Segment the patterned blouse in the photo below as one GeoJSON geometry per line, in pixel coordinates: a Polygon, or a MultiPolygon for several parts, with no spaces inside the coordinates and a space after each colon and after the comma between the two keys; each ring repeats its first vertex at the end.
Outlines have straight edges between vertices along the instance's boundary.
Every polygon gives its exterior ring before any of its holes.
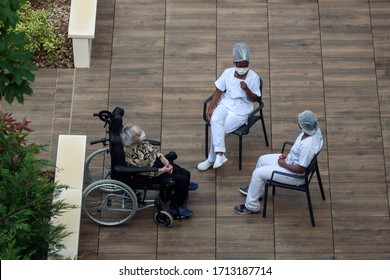
{"type": "MultiPolygon", "coordinates": [[[[136,148],[133,148],[129,146],[124,146],[125,158],[126,162],[128,166],[139,167],[152,167],[154,164],[157,158],[161,157],[163,154],[158,151],[152,144],[151,145],[147,140],[140,142],[136,148]]],[[[163,173],[161,169],[156,172],[146,172],[141,175],[146,175],[152,177],[157,177],[163,173]]]]}

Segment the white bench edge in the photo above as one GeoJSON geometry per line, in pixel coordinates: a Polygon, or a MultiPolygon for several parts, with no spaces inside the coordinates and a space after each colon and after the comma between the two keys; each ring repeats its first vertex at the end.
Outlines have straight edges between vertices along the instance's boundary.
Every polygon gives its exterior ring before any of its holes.
{"type": "Polygon", "coordinates": [[[72,38],[89,39],[94,38],[95,34],[96,17],[97,7],[97,0],[72,0],[71,3],[69,21],[68,33],[68,37],[72,38]]]}
{"type": "Polygon", "coordinates": [[[68,32],[68,37],[72,39],[73,48],[74,66],[77,68],[90,68],[91,58],[92,40],[95,36],[96,15],[97,9],[97,0],[72,0],[71,3],[68,32]]]}
{"type": "Polygon", "coordinates": [[[51,221],[55,224],[63,224],[66,226],[66,230],[71,234],[62,240],[62,242],[66,248],[57,253],[72,259],[78,257],[79,236],[80,228],[81,212],[82,196],[84,176],[85,153],[86,147],[86,135],[59,135],[56,164],[55,181],[60,184],[68,186],[68,189],[63,190],[59,199],[71,204],[77,205],[78,207],[70,210],[57,217],[51,221]]]}

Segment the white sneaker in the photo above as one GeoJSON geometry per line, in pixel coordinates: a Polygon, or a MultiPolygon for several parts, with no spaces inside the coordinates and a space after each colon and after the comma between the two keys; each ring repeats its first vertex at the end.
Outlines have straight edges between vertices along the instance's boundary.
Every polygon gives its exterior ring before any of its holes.
{"type": "Polygon", "coordinates": [[[204,171],[210,168],[214,163],[211,162],[207,160],[205,160],[205,161],[198,164],[198,170],[203,171],[204,171]]]}
{"type": "Polygon", "coordinates": [[[221,154],[217,154],[215,164],[214,162],[213,168],[215,169],[221,167],[228,159],[226,158],[224,154],[220,155],[221,154]]]}

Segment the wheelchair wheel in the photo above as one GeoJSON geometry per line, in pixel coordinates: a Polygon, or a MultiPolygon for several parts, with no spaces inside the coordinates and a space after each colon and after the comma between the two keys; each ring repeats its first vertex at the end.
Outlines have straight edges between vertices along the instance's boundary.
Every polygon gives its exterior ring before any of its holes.
{"type": "Polygon", "coordinates": [[[110,179],[111,173],[111,163],[110,150],[108,146],[100,149],[92,153],[87,159],[85,165],[85,176],[88,182],[90,183],[101,180],[106,179],[110,179]]]}
{"type": "Polygon", "coordinates": [[[170,227],[173,223],[173,218],[170,213],[162,210],[155,213],[155,217],[154,218],[157,224],[163,227],[170,227]]]}
{"type": "Polygon", "coordinates": [[[131,188],[122,182],[114,180],[102,180],[91,183],[83,192],[83,208],[88,217],[99,224],[107,226],[113,226],[121,224],[127,221],[133,217],[137,211],[138,207],[137,196],[131,188]]]}

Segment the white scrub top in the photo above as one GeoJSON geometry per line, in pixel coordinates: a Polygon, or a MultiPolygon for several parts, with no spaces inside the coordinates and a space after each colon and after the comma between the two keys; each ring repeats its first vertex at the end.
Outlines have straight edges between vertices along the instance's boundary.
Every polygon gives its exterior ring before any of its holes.
{"type": "Polygon", "coordinates": [[[323,139],[322,134],[319,127],[315,134],[306,138],[302,141],[303,132],[300,133],[290,151],[286,159],[285,158],[286,163],[293,165],[298,165],[306,168],[317,153],[321,150],[323,143],[323,139]]]}
{"type": "Polygon", "coordinates": [[[235,67],[232,67],[225,70],[215,83],[215,86],[220,90],[224,92],[223,96],[220,103],[237,115],[247,115],[251,113],[253,109],[253,102],[247,98],[247,95],[244,90],[242,90],[240,86],[240,82],[245,81],[247,85],[252,92],[258,96],[261,96],[260,87],[260,77],[254,72],[250,68],[245,79],[246,80],[242,80],[234,77],[235,67]]]}

